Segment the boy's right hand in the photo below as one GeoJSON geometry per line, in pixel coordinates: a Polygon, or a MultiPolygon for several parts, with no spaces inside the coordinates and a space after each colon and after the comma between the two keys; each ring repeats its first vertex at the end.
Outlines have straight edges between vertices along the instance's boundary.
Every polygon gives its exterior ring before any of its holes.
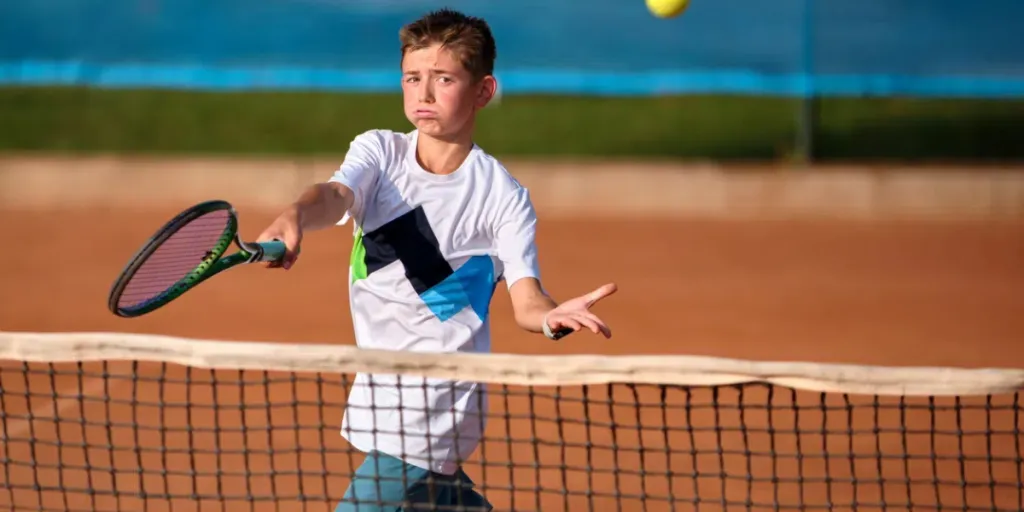
{"type": "Polygon", "coordinates": [[[281,260],[267,263],[267,268],[280,268],[289,269],[295,262],[299,254],[302,237],[302,231],[297,208],[291,207],[281,214],[257,237],[256,242],[266,242],[278,240],[284,243],[287,251],[281,260]]]}

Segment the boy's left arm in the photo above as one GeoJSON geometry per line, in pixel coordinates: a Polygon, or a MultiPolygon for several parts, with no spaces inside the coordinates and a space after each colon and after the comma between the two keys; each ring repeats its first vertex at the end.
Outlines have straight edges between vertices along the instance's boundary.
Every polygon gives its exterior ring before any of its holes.
{"type": "Polygon", "coordinates": [[[515,319],[520,327],[530,332],[543,333],[549,337],[556,331],[566,328],[575,331],[586,329],[610,339],[611,331],[601,319],[590,311],[590,307],[603,298],[615,292],[617,288],[614,283],[606,284],[589,293],[558,304],[546,293],[541,283],[535,240],[536,216],[527,189],[519,189],[514,199],[502,211],[495,231],[499,257],[505,266],[505,278],[509,285],[509,292],[515,319]]]}
{"type": "Polygon", "coordinates": [[[615,292],[617,288],[614,283],[606,284],[589,293],[558,304],[544,292],[539,280],[535,278],[524,278],[517,281],[510,287],[509,291],[516,321],[519,326],[531,332],[542,332],[550,337],[551,333],[566,328],[576,331],[586,328],[597,334],[602,334],[607,338],[611,338],[611,331],[602,319],[590,311],[591,306],[603,298],[615,292]]]}

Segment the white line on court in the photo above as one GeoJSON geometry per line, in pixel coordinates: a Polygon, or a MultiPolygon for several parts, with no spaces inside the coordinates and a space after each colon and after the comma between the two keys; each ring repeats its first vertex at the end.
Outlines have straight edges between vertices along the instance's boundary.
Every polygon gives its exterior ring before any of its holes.
{"type": "MultiPolygon", "coordinates": [[[[57,418],[70,407],[79,404],[77,393],[79,389],[78,383],[57,392],[58,399],[47,400],[43,403],[31,408],[28,418],[20,418],[6,422],[7,427],[2,437],[9,441],[12,437],[25,438],[21,437],[30,429],[30,421],[37,420],[57,420],[52,414],[56,411],[57,418]]],[[[107,381],[101,377],[84,377],[81,387],[81,397],[96,397],[103,398],[104,385],[107,381]]],[[[112,382],[107,387],[111,393],[124,383],[112,382]]],[[[0,448],[0,453],[5,453],[6,443],[1,443],[0,448]]],[[[0,425],[1,430],[4,425],[0,425]]]]}

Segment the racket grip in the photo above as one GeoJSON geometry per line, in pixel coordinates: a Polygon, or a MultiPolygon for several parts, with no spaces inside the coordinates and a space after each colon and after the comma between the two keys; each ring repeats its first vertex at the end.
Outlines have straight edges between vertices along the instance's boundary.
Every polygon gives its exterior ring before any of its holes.
{"type": "Polygon", "coordinates": [[[262,249],[262,253],[258,260],[259,261],[267,262],[280,260],[285,254],[287,249],[285,243],[283,242],[275,240],[268,242],[261,242],[257,243],[262,249]]]}

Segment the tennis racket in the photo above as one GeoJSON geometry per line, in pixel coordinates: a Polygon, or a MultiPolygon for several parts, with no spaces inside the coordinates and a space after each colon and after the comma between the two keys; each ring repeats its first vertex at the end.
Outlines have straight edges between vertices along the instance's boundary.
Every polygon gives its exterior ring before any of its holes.
{"type": "Polygon", "coordinates": [[[279,260],[287,252],[284,243],[280,241],[257,243],[244,242],[238,234],[238,220],[234,208],[226,201],[214,200],[198,204],[178,214],[153,235],[131,259],[113,284],[108,301],[108,309],[119,317],[138,317],[164,306],[218,273],[241,264],[279,260]],[[233,242],[240,248],[237,252],[224,256],[233,242]]]}

